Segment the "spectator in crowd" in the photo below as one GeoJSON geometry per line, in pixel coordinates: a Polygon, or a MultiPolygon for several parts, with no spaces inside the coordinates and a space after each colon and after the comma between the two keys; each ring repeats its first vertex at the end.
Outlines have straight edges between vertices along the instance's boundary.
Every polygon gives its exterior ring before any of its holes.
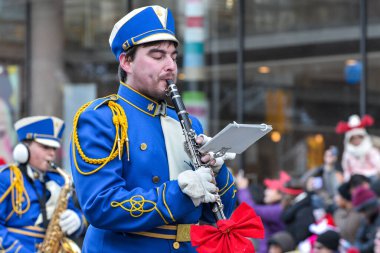
{"type": "Polygon", "coordinates": [[[14,122],[13,116],[15,115],[14,110],[15,109],[11,102],[12,93],[14,93],[8,72],[4,67],[0,66],[0,127],[0,155],[3,159],[3,164],[10,163],[12,162],[12,157],[13,145],[15,144],[16,138],[13,129],[12,122],[14,122]]]}
{"type": "Polygon", "coordinates": [[[380,228],[378,228],[376,234],[374,242],[374,253],[380,253],[380,228]]]}
{"type": "Polygon", "coordinates": [[[372,180],[376,179],[379,175],[380,171],[380,152],[373,145],[370,137],[365,128],[366,127],[373,125],[374,121],[372,117],[367,114],[360,119],[358,115],[353,115],[349,117],[348,122],[339,122],[336,128],[336,132],[340,134],[345,133],[344,142],[344,150],[342,160],[342,165],[344,173],[344,178],[346,182],[354,174],[360,174],[368,177],[372,180]]]}
{"type": "Polygon", "coordinates": [[[349,183],[349,187],[351,195],[353,195],[354,190],[360,187],[370,188],[371,187],[371,183],[369,178],[363,175],[359,174],[353,174],[348,182],[349,183]]]}
{"type": "Polygon", "coordinates": [[[267,245],[267,238],[268,238],[275,233],[284,229],[284,225],[281,219],[281,216],[283,208],[281,204],[282,194],[280,190],[283,184],[290,179],[289,175],[286,172],[282,171],[280,173],[280,178],[276,180],[265,179],[264,182],[266,188],[264,192],[264,204],[259,204],[254,201],[248,186],[249,186],[249,180],[240,173],[239,172],[236,178],[236,184],[238,189],[237,196],[240,203],[245,202],[249,205],[253,207],[255,211],[261,218],[263,222],[265,229],[265,238],[259,241],[259,248],[258,252],[263,253],[268,252],[267,245]]]}
{"type": "Polygon", "coordinates": [[[313,248],[313,253],[338,253],[340,237],[339,233],[333,230],[327,230],[327,231],[319,235],[313,248]]]}
{"type": "Polygon", "coordinates": [[[354,244],[355,238],[356,233],[361,221],[361,215],[357,211],[353,209],[351,193],[349,187],[350,187],[348,181],[339,186],[338,193],[335,197],[335,201],[338,208],[334,211],[334,219],[335,223],[339,230],[342,238],[349,242],[350,244],[354,244]]]}
{"type": "Polygon", "coordinates": [[[298,248],[301,253],[308,253],[313,252],[313,247],[315,243],[318,236],[319,235],[327,231],[328,230],[336,230],[336,226],[333,218],[331,214],[326,212],[323,208],[318,208],[313,210],[314,217],[316,221],[312,224],[309,227],[309,231],[313,234],[307,238],[303,241],[298,244],[298,248]]]}
{"type": "Polygon", "coordinates": [[[361,223],[356,234],[355,247],[359,249],[361,253],[373,252],[375,244],[374,242],[378,228],[380,227],[379,205],[377,197],[374,192],[370,189],[365,187],[360,187],[354,191],[352,201],[354,206],[357,211],[363,214],[362,222],[361,223]]]}
{"type": "Polygon", "coordinates": [[[370,188],[375,193],[378,198],[380,197],[380,178],[376,179],[371,181],[370,178],[366,177],[366,176],[358,174],[353,174],[355,175],[352,175],[349,181],[350,189],[351,193],[360,186],[367,187],[365,188],[370,188]]]}
{"type": "Polygon", "coordinates": [[[281,231],[274,234],[269,238],[268,243],[268,253],[282,253],[289,252],[294,250],[296,246],[293,238],[288,232],[284,231],[281,231]]]}
{"type": "Polygon", "coordinates": [[[307,191],[311,192],[315,192],[317,197],[321,199],[323,205],[326,210],[334,210],[334,196],[336,195],[338,186],[343,182],[343,173],[341,168],[338,164],[338,150],[336,146],[332,146],[325,150],[324,157],[324,161],[323,165],[317,168],[310,171],[303,176],[303,180],[306,181],[306,187],[307,191]]]}
{"type": "Polygon", "coordinates": [[[371,183],[370,188],[374,191],[378,198],[380,197],[380,178],[377,179],[372,182],[371,183]]]}
{"type": "Polygon", "coordinates": [[[306,193],[303,189],[300,180],[296,179],[291,179],[289,182],[285,183],[284,187],[280,188],[284,196],[282,200],[282,204],[284,209],[281,218],[285,225],[285,230],[289,232],[293,237],[296,244],[304,240],[312,234],[309,230],[309,225],[315,222],[313,214],[313,208],[310,194],[306,193]]]}

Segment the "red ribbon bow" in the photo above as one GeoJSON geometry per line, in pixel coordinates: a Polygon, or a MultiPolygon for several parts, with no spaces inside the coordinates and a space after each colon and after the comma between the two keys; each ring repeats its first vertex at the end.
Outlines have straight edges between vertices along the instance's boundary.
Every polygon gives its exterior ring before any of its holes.
{"type": "Polygon", "coordinates": [[[233,213],[230,219],[223,220],[219,220],[216,227],[209,225],[192,225],[190,232],[192,245],[197,247],[196,250],[200,253],[254,253],[255,251],[253,243],[246,237],[264,239],[264,228],[261,219],[250,206],[243,202],[233,213]]]}

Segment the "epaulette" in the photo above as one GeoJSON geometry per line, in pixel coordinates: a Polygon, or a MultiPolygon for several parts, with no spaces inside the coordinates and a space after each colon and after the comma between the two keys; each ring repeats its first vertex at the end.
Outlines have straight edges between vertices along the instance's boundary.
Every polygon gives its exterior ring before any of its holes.
{"type": "Polygon", "coordinates": [[[127,117],[124,110],[122,106],[115,102],[118,100],[118,95],[113,94],[103,98],[88,102],[81,107],[76,113],[73,120],[72,142],[73,144],[73,158],[75,166],[78,172],[84,175],[90,175],[97,172],[109,162],[117,157],[117,155],[121,161],[121,155],[123,152],[124,143],[126,145],[128,160],[129,162],[129,149],[128,128],[128,124],[127,117]],[[114,144],[110,153],[107,157],[101,158],[91,158],[87,156],[84,152],[81,147],[79,138],[77,130],[77,126],[80,115],[91,105],[93,106],[93,110],[97,109],[103,105],[107,105],[110,109],[112,113],[112,122],[115,127],[115,134],[114,144]],[[97,168],[91,171],[87,172],[82,171],[79,167],[77,163],[75,151],[77,151],[83,161],[90,164],[100,164],[97,168]],[[95,105],[92,105],[96,100],[97,104],[95,105]]]}
{"type": "Polygon", "coordinates": [[[16,214],[21,215],[25,213],[29,210],[30,206],[30,199],[28,194],[25,188],[24,183],[23,173],[21,171],[16,165],[10,165],[3,168],[2,168],[1,172],[2,171],[8,168],[9,168],[10,172],[10,185],[8,188],[0,198],[0,203],[9,195],[11,196],[12,200],[12,206],[13,210],[16,214]],[[24,210],[22,207],[22,204],[26,199],[27,204],[24,210]]]}
{"type": "Polygon", "coordinates": [[[114,94],[101,98],[95,100],[92,102],[96,101],[100,101],[99,102],[94,108],[94,110],[98,109],[101,106],[109,102],[110,101],[116,101],[120,98],[119,97],[117,94],[114,94]]]}

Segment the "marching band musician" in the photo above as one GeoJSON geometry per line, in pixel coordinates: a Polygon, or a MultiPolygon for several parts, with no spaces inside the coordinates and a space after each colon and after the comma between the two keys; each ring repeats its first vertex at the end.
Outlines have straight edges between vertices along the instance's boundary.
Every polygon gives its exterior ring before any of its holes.
{"type": "MultiPolygon", "coordinates": [[[[15,128],[17,132],[19,142],[14,149],[14,159],[18,164],[7,165],[0,167],[0,252],[18,252],[23,253],[38,252],[37,245],[43,241],[44,235],[50,219],[59,200],[60,189],[64,182],[63,178],[57,173],[50,170],[49,162],[55,161],[56,155],[56,149],[60,147],[60,141],[64,128],[64,123],[60,118],[45,116],[34,116],[21,119],[15,123],[15,128]]],[[[67,209],[61,213],[59,223],[63,232],[73,236],[81,234],[85,229],[83,216],[79,210],[75,208],[73,203],[70,199],[67,209]]]]}
{"type": "MultiPolygon", "coordinates": [[[[215,201],[217,191],[224,205],[224,212],[227,217],[232,213],[235,202],[235,189],[233,177],[225,165],[222,158],[213,159],[210,154],[204,154],[201,159],[204,163],[209,162],[212,166],[193,170],[189,157],[184,149],[185,139],[175,110],[167,105],[165,101],[167,85],[166,80],[170,79],[175,80],[177,73],[177,48],[178,42],[175,36],[174,19],[169,9],[156,5],[135,9],[115,24],[109,40],[111,48],[119,63],[119,73],[120,83],[118,93],[88,103],[81,107],[74,118],[71,151],[71,158],[74,180],[80,205],[90,225],[84,238],[83,252],[144,252],[196,252],[190,242],[189,230],[191,224],[197,224],[200,220],[215,223],[208,203],[215,201]],[[217,177],[213,181],[212,173],[217,177]]],[[[190,115],[193,127],[198,135],[196,143],[203,144],[210,138],[206,136],[200,136],[203,130],[199,121],[190,115]]]]}

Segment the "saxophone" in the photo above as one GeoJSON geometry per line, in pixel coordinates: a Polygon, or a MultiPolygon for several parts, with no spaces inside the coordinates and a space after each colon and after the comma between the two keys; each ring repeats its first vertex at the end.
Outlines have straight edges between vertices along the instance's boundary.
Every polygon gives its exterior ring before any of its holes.
{"type": "Polygon", "coordinates": [[[69,175],[63,170],[52,162],[49,161],[49,165],[59,173],[64,179],[65,183],[62,187],[59,196],[58,202],[56,207],[51,218],[48,226],[46,232],[45,237],[42,243],[37,246],[38,250],[38,253],[80,253],[81,251],[77,244],[73,241],[65,236],[60,227],[59,222],[61,213],[67,209],[68,201],[70,196],[72,192],[72,181],[69,175]]]}

